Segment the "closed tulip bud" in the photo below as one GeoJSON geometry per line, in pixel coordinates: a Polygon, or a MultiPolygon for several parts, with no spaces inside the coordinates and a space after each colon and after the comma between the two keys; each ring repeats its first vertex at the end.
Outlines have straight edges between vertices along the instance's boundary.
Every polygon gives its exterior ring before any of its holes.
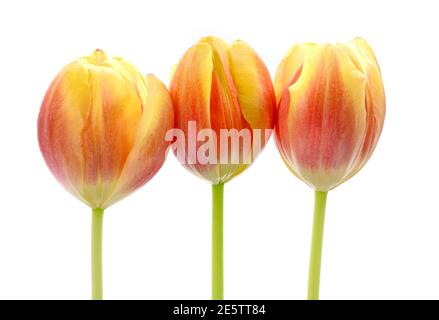
{"type": "Polygon", "coordinates": [[[93,54],[79,59],[64,67],[51,84],[43,101],[38,121],[38,136],[41,151],[48,166],[59,182],[69,191],[92,208],[105,208],[134,191],[148,181],[159,169],[164,162],[169,142],[165,142],[165,134],[173,125],[173,111],[171,99],[166,88],[158,79],[151,75],[143,77],[134,66],[120,58],[109,58],[102,50],[96,50],[93,54]]]}
{"type": "Polygon", "coordinates": [[[278,68],[275,78],[275,87],[278,104],[278,119],[275,136],[278,148],[289,169],[298,177],[318,191],[328,191],[355,175],[365,164],[374,150],[383,127],[385,112],[385,95],[379,67],[373,52],[365,40],[358,38],[346,44],[327,45],[309,44],[295,45],[286,55],[278,68]]]}
{"type": "Polygon", "coordinates": [[[170,86],[170,90],[175,110],[175,128],[182,131],[185,139],[182,155],[179,159],[186,168],[214,184],[227,182],[247,168],[264,146],[274,126],[275,116],[275,96],[269,72],[264,64],[252,48],[242,41],[235,41],[230,45],[215,37],[207,37],[201,39],[184,54],[176,68],[170,86]],[[207,160],[200,159],[200,152],[207,139],[211,147],[207,152],[207,160]],[[243,139],[239,141],[231,141],[237,138],[243,139]]]}
{"type": "Polygon", "coordinates": [[[180,162],[190,171],[212,183],[212,299],[223,299],[223,185],[245,170],[255,159],[267,142],[275,123],[276,100],[272,83],[268,70],[253,49],[241,41],[235,41],[230,45],[215,37],[207,37],[201,39],[184,54],[176,68],[170,86],[170,90],[175,110],[175,129],[176,147],[175,152],[180,162]]]}
{"type": "Polygon", "coordinates": [[[104,209],[131,193],[151,179],[164,162],[169,144],[165,139],[166,133],[173,125],[173,108],[170,96],[165,86],[153,76],[142,76],[134,66],[120,58],[109,58],[102,50],[96,50],[93,54],[79,59],[69,64],[55,77],[46,94],[42,104],[38,120],[38,137],[41,151],[50,170],[61,184],[72,194],[92,208],[92,299],[99,299],[103,298],[102,271],[102,229],[104,209]]]}
{"type": "Polygon", "coordinates": [[[374,54],[365,40],[358,38],[346,44],[322,45],[308,43],[294,46],[287,54],[279,66],[275,78],[275,87],[278,105],[278,117],[275,136],[278,148],[285,162],[291,171],[315,190],[315,199],[308,287],[308,299],[319,299],[320,273],[327,192],[353,176],[363,167],[373,153],[383,127],[385,112],[385,95],[379,67],[374,54]]]}

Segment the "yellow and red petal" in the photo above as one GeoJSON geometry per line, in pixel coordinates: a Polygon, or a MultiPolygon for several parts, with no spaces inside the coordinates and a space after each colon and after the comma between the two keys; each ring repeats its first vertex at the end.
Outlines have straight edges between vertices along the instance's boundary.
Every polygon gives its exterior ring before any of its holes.
{"type": "Polygon", "coordinates": [[[170,86],[170,92],[174,105],[175,110],[178,115],[175,119],[176,128],[182,129],[187,134],[188,121],[197,121],[199,126],[208,128],[210,125],[210,107],[212,76],[213,65],[212,60],[212,51],[209,45],[202,43],[198,43],[188,50],[182,58],[175,71],[170,86]]]}
{"type": "Polygon", "coordinates": [[[198,130],[205,128],[211,128],[210,109],[212,78],[213,69],[212,52],[211,45],[201,42],[196,44],[187,51],[181,59],[175,70],[170,86],[170,93],[174,105],[175,115],[175,128],[182,130],[186,139],[184,143],[185,157],[181,163],[192,172],[206,179],[215,179],[218,175],[218,168],[214,165],[199,165],[197,162],[197,156],[196,151],[201,144],[195,137],[195,141],[188,141],[194,139],[190,134],[188,125],[190,121],[195,121],[198,130]]]}
{"type": "Polygon", "coordinates": [[[264,63],[252,48],[242,41],[235,41],[228,51],[230,70],[234,84],[236,88],[238,101],[242,113],[245,119],[252,129],[273,129],[276,109],[276,100],[270,75],[264,63]]]}
{"type": "Polygon", "coordinates": [[[366,98],[367,126],[365,138],[363,145],[356,161],[354,171],[346,178],[350,178],[364,166],[371,156],[378,142],[384,123],[386,103],[384,87],[379,66],[372,50],[366,41],[360,38],[356,38],[349,43],[349,46],[356,55],[367,77],[366,88],[366,98]]]}
{"type": "Polygon", "coordinates": [[[82,64],[76,63],[72,63],[63,69],[53,81],[45,95],[41,108],[38,120],[38,135],[40,148],[47,165],[58,181],[78,198],[82,198],[82,187],[84,183],[84,158],[82,148],[82,139],[81,135],[84,123],[88,113],[88,107],[91,103],[92,98],[90,84],[88,80],[89,72],[82,64]]]}
{"type": "Polygon", "coordinates": [[[298,44],[289,49],[287,53],[283,58],[277,69],[274,79],[274,87],[276,98],[278,103],[285,90],[296,80],[295,78],[302,67],[305,57],[312,53],[319,45],[312,43],[306,43],[302,44],[298,44]]]}
{"type": "MultiPolygon", "coordinates": [[[[111,69],[103,67],[90,67],[90,79],[93,90],[93,99],[90,110],[83,129],[83,141],[84,155],[86,160],[85,177],[88,184],[96,183],[96,179],[100,179],[102,183],[112,183],[117,180],[123,167],[129,153],[133,146],[135,137],[136,130],[142,111],[142,104],[136,87],[111,69]],[[100,177],[95,177],[96,172],[100,174],[100,177]]],[[[103,197],[106,196],[107,191],[103,190],[103,197]]]]}
{"type": "Polygon", "coordinates": [[[153,75],[147,75],[144,79],[145,83],[145,87],[140,87],[139,90],[145,90],[144,94],[141,94],[146,98],[142,101],[143,109],[136,129],[133,147],[131,149],[122,169],[116,186],[106,205],[109,205],[114,202],[131,193],[143,185],[153,177],[160,168],[165,160],[170,142],[165,139],[167,132],[173,128],[174,121],[172,100],[168,91],[164,84],[153,75]]]}

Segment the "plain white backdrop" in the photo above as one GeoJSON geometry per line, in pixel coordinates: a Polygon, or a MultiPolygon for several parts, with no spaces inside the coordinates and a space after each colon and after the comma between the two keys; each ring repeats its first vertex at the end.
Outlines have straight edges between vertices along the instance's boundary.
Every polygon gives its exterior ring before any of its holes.
{"type": "MultiPolygon", "coordinates": [[[[321,299],[439,299],[439,121],[438,85],[439,59],[437,1],[171,1],[16,1],[0,2],[0,285],[0,299],[88,299],[90,295],[90,210],[61,187],[48,170],[38,149],[36,123],[41,101],[51,80],[65,64],[98,48],[127,59],[145,73],[153,73],[167,84],[172,67],[188,47],[204,35],[216,35],[228,41],[239,38],[249,43],[265,61],[272,75],[285,52],[297,41],[336,42],[362,36],[372,45],[381,67],[387,95],[387,115],[381,140],[370,161],[359,174],[329,194],[328,199],[321,281],[321,299]]],[[[104,220],[104,298],[112,299],[210,299],[210,269],[211,187],[179,166],[173,154],[169,154],[165,164],[156,176],[140,190],[107,210],[104,220]]],[[[225,297],[229,299],[302,299],[306,297],[307,277],[314,191],[287,171],[272,140],[252,167],[225,186],[225,297]]]]}

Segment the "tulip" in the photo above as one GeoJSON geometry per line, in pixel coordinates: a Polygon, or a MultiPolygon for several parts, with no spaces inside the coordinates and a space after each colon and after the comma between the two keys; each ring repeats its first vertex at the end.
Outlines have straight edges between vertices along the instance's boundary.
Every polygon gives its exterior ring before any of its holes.
{"type": "Polygon", "coordinates": [[[308,299],[319,299],[320,270],[324,220],[327,192],[354,176],[366,163],[374,151],[383,127],[385,112],[385,95],[379,67],[373,51],[364,39],[357,38],[346,44],[327,44],[323,45],[307,43],[293,46],[279,65],[274,82],[278,107],[278,118],[275,133],[276,142],[282,158],[292,173],[315,190],[315,206],[308,292],[308,299]]]}
{"type": "Polygon", "coordinates": [[[173,110],[171,98],[165,86],[152,75],[142,76],[134,66],[120,58],[110,58],[100,49],[90,55],[79,59],[65,66],[55,78],[47,91],[42,104],[38,120],[38,138],[41,151],[47,165],[60,184],[77,198],[92,208],[92,299],[102,299],[102,226],[104,209],[133,192],[152,178],[164,162],[169,145],[165,138],[165,134],[173,125],[173,110]]]}
{"type": "Polygon", "coordinates": [[[175,107],[175,144],[174,152],[184,167],[212,184],[213,209],[212,214],[212,299],[223,299],[223,240],[222,236],[223,212],[223,188],[224,184],[243,172],[254,160],[264,147],[274,126],[275,119],[276,101],[274,91],[269,73],[265,65],[252,48],[242,41],[236,41],[229,45],[217,37],[207,37],[201,39],[184,54],[176,68],[170,86],[170,93],[175,107]]]}

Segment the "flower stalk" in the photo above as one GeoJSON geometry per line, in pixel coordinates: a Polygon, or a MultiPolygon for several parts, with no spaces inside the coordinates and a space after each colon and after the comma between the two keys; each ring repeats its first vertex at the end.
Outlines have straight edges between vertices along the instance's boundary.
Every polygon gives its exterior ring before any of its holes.
{"type": "Polygon", "coordinates": [[[223,255],[223,196],[224,184],[216,184],[212,186],[212,300],[224,300],[224,288],[223,255]]]}
{"type": "Polygon", "coordinates": [[[92,276],[92,300],[103,300],[103,288],[102,265],[102,245],[103,223],[104,210],[100,208],[93,208],[92,211],[92,248],[91,252],[92,276]]]}
{"type": "Polygon", "coordinates": [[[327,192],[315,191],[314,214],[313,221],[313,225],[311,246],[311,250],[309,270],[308,291],[308,300],[319,300],[320,275],[323,240],[324,227],[327,192]]]}

